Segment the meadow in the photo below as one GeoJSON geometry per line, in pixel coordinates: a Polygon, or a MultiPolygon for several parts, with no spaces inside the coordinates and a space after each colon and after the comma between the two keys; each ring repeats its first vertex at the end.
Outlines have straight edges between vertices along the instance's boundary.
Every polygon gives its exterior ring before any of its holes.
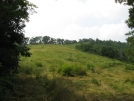
{"type": "Polygon", "coordinates": [[[133,101],[134,99],[134,65],[116,60],[88,53],[85,53],[75,49],[75,45],[51,45],[47,44],[49,45],[28,45],[30,46],[27,46],[31,48],[30,52],[32,53],[31,57],[21,57],[20,66],[17,80],[15,93],[17,97],[13,98],[15,99],[24,98],[22,99],[28,98],[30,99],[25,101],[83,101],[133,101]]]}

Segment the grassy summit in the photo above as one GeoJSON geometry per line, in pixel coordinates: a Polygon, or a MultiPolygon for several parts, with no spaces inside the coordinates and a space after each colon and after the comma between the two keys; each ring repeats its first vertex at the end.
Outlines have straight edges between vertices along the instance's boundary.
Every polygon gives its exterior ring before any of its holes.
{"type": "Polygon", "coordinates": [[[28,77],[35,78],[38,80],[45,77],[47,78],[48,84],[47,83],[48,88],[47,89],[46,84],[44,88],[46,97],[43,98],[47,98],[46,96],[50,96],[47,100],[54,101],[105,101],[125,101],[129,100],[130,101],[134,100],[134,66],[117,60],[107,58],[100,56],[82,52],[75,49],[75,45],[30,45],[32,46],[28,46],[32,49],[29,51],[33,54],[30,58],[22,57],[20,63],[20,76],[27,75],[28,77]],[[68,95],[68,98],[64,97],[68,95]],[[72,93],[71,95],[68,93],[72,93]]]}

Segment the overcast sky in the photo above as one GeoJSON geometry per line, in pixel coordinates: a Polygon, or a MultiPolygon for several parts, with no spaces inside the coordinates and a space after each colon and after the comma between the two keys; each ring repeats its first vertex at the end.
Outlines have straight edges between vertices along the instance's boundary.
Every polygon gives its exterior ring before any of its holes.
{"type": "Polygon", "coordinates": [[[37,13],[33,15],[30,16],[30,20],[26,25],[25,32],[25,36],[29,37],[38,36],[47,36],[45,35],[55,38],[61,38],[65,39],[76,40],[84,38],[91,38],[95,39],[97,38],[103,40],[107,40],[112,39],[110,40],[120,41],[124,42],[126,38],[125,33],[127,33],[129,30],[126,24],[124,23],[126,19],[128,19],[128,7],[120,4],[116,4],[114,0],[28,0],[38,6],[37,10],[36,8],[37,13]]]}

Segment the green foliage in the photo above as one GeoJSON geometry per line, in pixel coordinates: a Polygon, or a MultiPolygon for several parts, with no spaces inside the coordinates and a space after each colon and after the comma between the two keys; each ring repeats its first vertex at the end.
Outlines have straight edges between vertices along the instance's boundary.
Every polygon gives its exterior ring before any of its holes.
{"type": "Polygon", "coordinates": [[[93,67],[94,69],[94,65],[90,63],[88,63],[87,66],[87,70],[92,70],[93,67]]]}
{"type": "Polygon", "coordinates": [[[124,1],[124,4],[130,6],[129,11],[129,17],[127,21],[126,19],[126,23],[131,30],[131,31],[127,33],[125,34],[129,37],[125,40],[127,40],[128,47],[127,52],[127,54],[129,57],[130,58],[134,61],[134,50],[133,52],[134,48],[134,29],[133,31],[134,27],[134,1],[132,0],[115,0],[116,2],[123,3],[124,1]]]}
{"type": "Polygon", "coordinates": [[[125,83],[129,83],[133,85],[134,85],[134,79],[132,78],[128,78],[123,82],[125,83]]]}
{"type": "Polygon", "coordinates": [[[29,39],[27,43],[30,42],[28,43],[33,45],[36,44],[61,44],[59,45],[68,44],[74,44],[78,42],[75,40],[68,40],[57,38],[57,39],[49,37],[50,36],[38,36],[30,38],[30,41],[29,39]]]}
{"type": "Polygon", "coordinates": [[[85,76],[86,74],[86,69],[78,66],[76,65],[71,65],[65,64],[57,71],[60,73],[64,76],[85,76]]]}
{"type": "MultiPolygon", "coordinates": [[[[29,41],[30,44],[41,44],[42,42],[42,38],[43,40],[42,36],[38,36],[36,37],[32,37],[29,41]]],[[[28,43],[28,42],[27,41],[27,43],[28,43]]]]}
{"type": "Polygon", "coordinates": [[[125,68],[125,70],[134,70],[134,66],[132,65],[126,65],[125,68]]]}
{"type": "Polygon", "coordinates": [[[44,36],[42,40],[44,44],[48,44],[50,40],[50,37],[48,36],[44,36]]]}
{"type": "Polygon", "coordinates": [[[36,6],[26,0],[1,0],[0,3],[0,13],[1,11],[0,20],[0,55],[0,64],[1,62],[0,71],[0,76],[5,75],[7,75],[15,73],[17,71],[19,58],[20,55],[25,56],[30,56],[29,49],[29,48],[24,45],[26,44],[23,44],[25,38],[23,32],[24,32],[25,22],[28,21],[29,17],[29,14],[34,12],[34,9],[36,6]]]}
{"type": "Polygon", "coordinates": [[[43,67],[43,64],[41,62],[37,62],[35,63],[37,67],[43,67]]]}
{"type": "Polygon", "coordinates": [[[118,54],[118,51],[113,49],[112,47],[107,46],[103,46],[101,49],[101,54],[102,56],[106,56],[110,58],[117,58],[118,54]]]}
{"type": "Polygon", "coordinates": [[[86,40],[81,40],[81,43],[76,45],[76,49],[86,52],[87,52],[100,55],[103,56],[105,56],[111,58],[120,60],[127,61],[127,58],[125,54],[126,44],[127,43],[123,43],[110,40],[105,41],[104,39],[104,41],[97,39],[95,40],[91,39],[93,40],[89,39],[84,39],[86,40]]]}
{"type": "Polygon", "coordinates": [[[1,95],[0,99],[1,101],[5,101],[7,96],[9,96],[9,98],[11,94],[14,89],[14,85],[15,87],[14,82],[14,77],[1,77],[0,80],[0,97],[1,95]]]}
{"type": "Polygon", "coordinates": [[[91,70],[93,74],[94,73],[96,72],[95,67],[91,64],[88,63],[87,66],[87,70],[91,70]]]}

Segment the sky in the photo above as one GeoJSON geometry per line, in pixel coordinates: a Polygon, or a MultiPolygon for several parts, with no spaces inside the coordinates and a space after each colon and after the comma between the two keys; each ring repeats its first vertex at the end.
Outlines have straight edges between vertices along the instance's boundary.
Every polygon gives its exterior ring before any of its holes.
{"type": "Polygon", "coordinates": [[[73,40],[77,40],[85,38],[90,38],[95,39],[97,38],[101,40],[110,40],[125,42],[127,37],[125,36],[125,32],[126,33],[130,30],[125,23],[125,20],[129,19],[128,18],[128,11],[129,7],[122,4],[116,3],[115,4],[115,0],[38,0],[28,0],[37,6],[38,8],[34,9],[38,12],[30,16],[29,21],[26,25],[25,30],[25,35],[26,37],[45,36],[49,36],[53,38],[59,38],[73,40]]]}

